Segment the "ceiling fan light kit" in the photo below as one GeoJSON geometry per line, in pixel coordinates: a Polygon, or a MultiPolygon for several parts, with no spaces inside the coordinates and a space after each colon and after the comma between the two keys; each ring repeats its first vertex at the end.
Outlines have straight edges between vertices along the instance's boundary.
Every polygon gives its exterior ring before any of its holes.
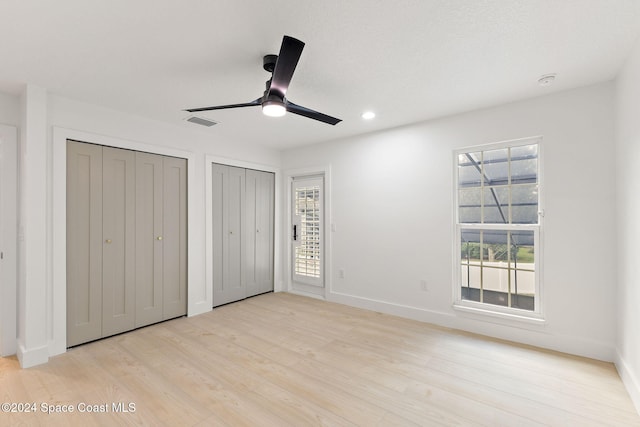
{"type": "Polygon", "coordinates": [[[274,100],[267,100],[262,103],[262,111],[264,115],[271,117],[283,117],[286,113],[286,108],[283,102],[274,100]]]}
{"type": "Polygon", "coordinates": [[[279,55],[266,55],[263,59],[263,68],[268,72],[272,73],[271,79],[266,82],[266,89],[261,97],[253,101],[246,103],[187,109],[188,112],[196,112],[256,106],[261,105],[263,114],[273,117],[279,117],[288,112],[332,125],[338,124],[342,120],[293,103],[287,100],[285,96],[305,44],[301,41],[285,35],[282,42],[279,55]]]}

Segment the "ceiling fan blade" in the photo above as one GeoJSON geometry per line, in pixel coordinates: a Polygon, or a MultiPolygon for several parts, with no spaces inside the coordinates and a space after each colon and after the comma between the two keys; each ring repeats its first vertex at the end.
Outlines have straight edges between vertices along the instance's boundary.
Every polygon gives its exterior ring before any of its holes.
{"type": "Polygon", "coordinates": [[[343,120],[318,112],[305,107],[300,106],[289,101],[286,101],[285,105],[287,111],[292,113],[316,120],[332,125],[335,125],[343,120]]]}
{"type": "Polygon", "coordinates": [[[217,106],[207,107],[189,109],[183,110],[189,112],[196,112],[216,110],[236,108],[245,107],[256,106],[261,105],[262,101],[262,97],[248,103],[234,104],[217,106]]]}
{"type": "Polygon", "coordinates": [[[305,43],[297,39],[284,35],[279,55],[275,65],[269,89],[269,95],[273,94],[277,94],[280,98],[284,98],[289,85],[305,44],[305,43]]]}

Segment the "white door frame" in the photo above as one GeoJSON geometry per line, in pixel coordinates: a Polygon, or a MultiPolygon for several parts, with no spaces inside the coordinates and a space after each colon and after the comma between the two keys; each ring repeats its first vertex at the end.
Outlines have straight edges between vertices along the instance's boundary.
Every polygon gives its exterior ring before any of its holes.
{"type": "Polygon", "coordinates": [[[17,202],[17,168],[18,164],[17,149],[17,128],[12,126],[0,125],[0,260],[0,356],[6,356],[16,354],[17,348],[17,202]]]}
{"type": "Polygon", "coordinates": [[[283,191],[286,196],[286,202],[283,229],[286,230],[283,237],[284,247],[284,268],[286,284],[286,291],[316,298],[325,299],[331,292],[331,280],[332,276],[331,259],[331,231],[332,227],[331,206],[331,169],[330,165],[321,166],[293,169],[285,171],[283,183],[285,187],[283,191]],[[292,193],[291,189],[294,178],[307,177],[322,176],[324,180],[323,217],[323,267],[324,287],[303,286],[299,285],[295,286],[292,276],[292,261],[293,257],[290,232],[290,225],[292,222],[292,193]]]}

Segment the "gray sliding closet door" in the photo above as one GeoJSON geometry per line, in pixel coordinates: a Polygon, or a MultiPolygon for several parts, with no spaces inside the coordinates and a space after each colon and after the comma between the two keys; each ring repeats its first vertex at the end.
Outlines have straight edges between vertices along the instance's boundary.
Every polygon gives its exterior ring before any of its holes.
{"type": "Polygon", "coordinates": [[[246,297],[253,296],[273,290],[273,266],[274,180],[274,173],[252,170],[246,170],[246,177],[246,273],[246,297]]]}
{"type": "Polygon", "coordinates": [[[103,240],[102,297],[102,335],[107,336],[133,329],[135,325],[135,224],[135,152],[127,150],[105,147],[102,152],[103,160],[103,212],[102,235],[103,240]]]}
{"type": "Polygon", "coordinates": [[[213,219],[213,307],[217,306],[273,290],[274,188],[274,174],[270,173],[217,164],[213,164],[213,219]]]}
{"type": "Polygon", "coordinates": [[[166,157],[163,160],[163,233],[162,238],[163,256],[162,260],[163,272],[163,320],[187,314],[187,160],[178,158],[166,157]]]}
{"type": "Polygon", "coordinates": [[[136,257],[136,328],[163,320],[162,279],[162,262],[163,244],[162,240],[163,224],[163,158],[158,155],[138,152],[135,154],[136,160],[136,257]]]}
{"type": "Polygon", "coordinates": [[[243,242],[244,224],[243,218],[245,199],[245,170],[241,168],[214,164],[213,169],[213,307],[245,298],[244,267],[244,246],[243,242]]]}
{"type": "Polygon", "coordinates": [[[102,230],[103,226],[102,215],[102,147],[69,141],[67,152],[67,345],[72,346],[102,337],[102,251],[103,247],[102,230]]]}

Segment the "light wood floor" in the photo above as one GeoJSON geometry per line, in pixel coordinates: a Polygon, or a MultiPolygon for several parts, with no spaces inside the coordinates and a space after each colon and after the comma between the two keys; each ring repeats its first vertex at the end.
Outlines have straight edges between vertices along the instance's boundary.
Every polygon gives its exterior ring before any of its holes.
{"type": "Polygon", "coordinates": [[[207,314],[174,320],[72,349],[43,366],[21,370],[15,358],[0,358],[0,402],[37,403],[37,413],[9,414],[0,412],[0,425],[49,425],[286,426],[331,425],[384,426],[439,425],[529,426],[536,425],[567,426],[640,426],[640,420],[613,365],[435,327],[427,324],[284,293],[264,295],[215,309],[207,314]],[[69,414],[43,414],[41,404],[72,406],[76,412],[69,414]],[[109,413],[78,413],[83,404],[108,406],[109,413]],[[135,412],[113,412],[112,403],[135,403],[135,412]]]}

